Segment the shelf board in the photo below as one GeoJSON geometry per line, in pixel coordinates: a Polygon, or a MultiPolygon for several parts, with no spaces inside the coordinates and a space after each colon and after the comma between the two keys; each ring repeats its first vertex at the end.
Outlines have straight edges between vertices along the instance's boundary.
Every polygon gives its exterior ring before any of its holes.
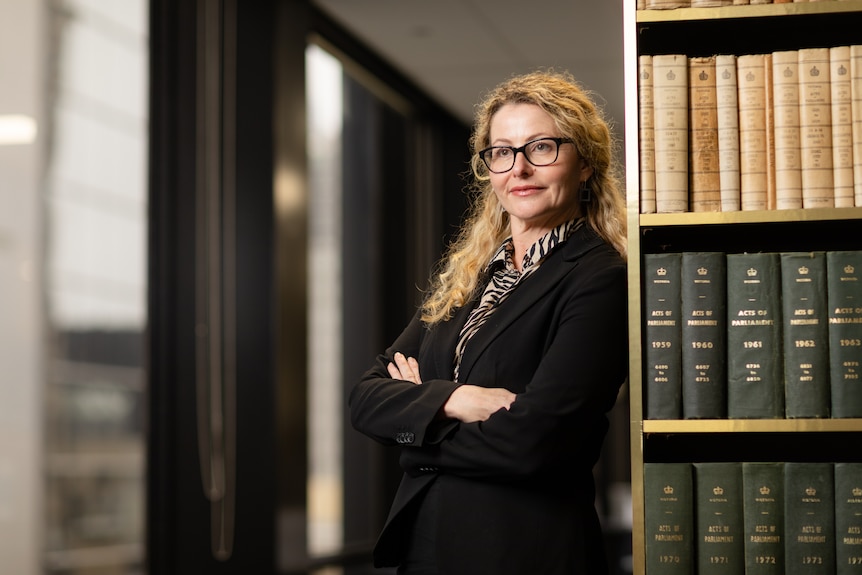
{"type": "Polygon", "coordinates": [[[734,433],[738,432],[761,433],[824,432],[862,432],[862,419],[714,419],[712,420],[644,420],[642,428],[644,434],[711,433],[734,433]]]}
{"type": "Polygon", "coordinates": [[[862,219],[862,208],[854,207],[852,208],[826,208],[783,210],[769,210],[722,212],[696,212],[645,214],[640,215],[640,227],[663,226],[672,226],[724,224],[789,222],[843,220],[862,219]]]}
{"type": "Polygon", "coordinates": [[[746,5],[706,8],[682,8],[666,10],[637,10],[635,19],[639,23],[690,21],[736,18],[754,18],[799,15],[843,13],[862,11],[862,0],[834,0],[830,1],[772,4],[746,5]]]}

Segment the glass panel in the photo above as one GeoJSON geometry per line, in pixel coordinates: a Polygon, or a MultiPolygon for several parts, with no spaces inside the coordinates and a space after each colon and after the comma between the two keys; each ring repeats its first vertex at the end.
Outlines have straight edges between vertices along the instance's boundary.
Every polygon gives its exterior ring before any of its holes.
{"type": "Polygon", "coordinates": [[[309,246],[309,382],[309,431],[308,538],[309,554],[316,555],[335,553],[340,550],[343,540],[342,470],[342,433],[343,407],[341,362],[333,359],[341,357],[341,331],[342,327],[341,300],[341,175],[343,71],[338,61],[316,45],[310,45],[306,52],[308,108],[309,208],[310,241],[309,246]]]}
{"type": "Polygon", "coordinates": [[[148,1],[44,0],[0,3],[0,144],[0,260],[0,366],[0,392],[4,397],[0,413],[0,547],[4,572],[20,574],[111,575],[142,573],[144,524],[144,333],[147,319],[146,302],[148,1]],[[3,136],[4,124],[27,128],[11,132],[18,137],[3,136]]]}

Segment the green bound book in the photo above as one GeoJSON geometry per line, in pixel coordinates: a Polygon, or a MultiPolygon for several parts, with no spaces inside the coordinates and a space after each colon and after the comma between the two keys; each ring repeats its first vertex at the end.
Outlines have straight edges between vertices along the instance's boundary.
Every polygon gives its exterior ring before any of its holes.
{"type": "Polygon", "coordinates": [[[826,275],[826,260],[825,251],[804,253],[781,253],[781,267],[785,386],[785,417],[790,418],[829,418],[830,410],[829,344],[828,339],[826,275]]]}
{"type": "Polygon", "coordinates": [[[834,465],[830,463],[813,463],[785,462],[785,575],[834,575],[836,566],[834,475],[834,465]]]}
{"type": "Polygon", "coordinates": [[[695,483],[696,551],[698,575],[743,575],[745,571],[743,523],[743,503],[742,464],[737,462],[705,462],[694,463],[695,483]]]}
{"type": "Polygon", "coordinates": [[[711,418],[726,418],[727,408],[725,357],[726,327],[726,281],[725,254],[720,252],[684,252],[682,256],[681,279],[682,311],[682,351],[682,381],[683,417],[687,419],[711,418]]]}
{"type": "Polygon", "coordinates": [[[778,253],[746,253],[727,255],[727,324],[728,416],[732,418],[782,418],[784,414],[784,394],[780,284],[780,261],[778,253]]]}
{"type": "Polygon", "coordinates": [[[644,325],[644,355],[646,403],[645,419],[680,419],[682,415],[681,364],[681,297],[680,288],[681,254],[677,253],[644,254],[644,297],[643,301],[644,325]]]}
{"type": "Polygon", "coordinates": [[[834,468],[835,480],[835,516],[836,538],[836,575],[857,575],[862,574],[862,463],[836,463],[834,468]]]}
{"type": "Polygon", "coordinates": [[[743,462],[742,466],[743,484],[743,502],[745,545],[745,575],[784,575],[784,464],[780,462],[743,462]]]}
{"type": "Polygon", "coordinates": [[[831,413],[833,418],[862,417],[862,334],[862,251],[832,251],[826,254],[827,266],[828,321],[831,393],[831,413]]]}
{"type": "Polygon", "coordinates": [[[644,463],[644,501],[645,519],[646,575],[691,575],[693,571],[694,548],[693,487],[692,467],[690,463],[644,463]]]}

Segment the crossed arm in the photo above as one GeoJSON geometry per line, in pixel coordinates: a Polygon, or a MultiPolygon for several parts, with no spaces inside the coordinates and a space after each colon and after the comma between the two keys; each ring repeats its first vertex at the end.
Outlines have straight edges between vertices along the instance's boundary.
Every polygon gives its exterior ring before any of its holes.
{"type": "MultiPolygon", "coordinates": [[[[456,388],[443,406],[441,411],[443,416],[463,422],[468,423],[487,420],[492,414],[502,409],[508,410],[516,398],[516,394],[504,388],[488,388],[465,384],[456,388]]],[[[422,385],[418,361],[412,357],[406,357],[399,352],[394,355],[394,362],[390,362],[387,366],[388,373],[392,378],[411,382],[417,385],[422,385]]]]}

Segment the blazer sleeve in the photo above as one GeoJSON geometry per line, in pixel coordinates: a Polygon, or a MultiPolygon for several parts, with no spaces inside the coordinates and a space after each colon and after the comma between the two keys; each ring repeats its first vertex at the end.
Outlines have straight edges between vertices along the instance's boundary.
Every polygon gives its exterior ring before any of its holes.
{"type": "Polygon", "coordinates": [[[378,355],[373,365],[362,377],[359,383],[352,389],[348,400],[351,422],[354,428],[382,444],[421,447],[427,443],[439,442],[446,433],[457,426],[457,422],[438,417],[440,410],[457,386],[455,382],[433,378],[418,385],[408,381],[392,379],[388,373],[387,366],[393,359],[394,354],[399,351],[408,356],[419,357],[420,346],[427,331],[417,312],[403,332],[383,354],[378,355]]]}
{"type": "MultiPolygon", "coordinates": [[[[606,413],[613,405],[627,373],[627,295],[625,265],[620,261],[610,266],[606,258],[603,266],[576,269],[576,287],[566,296],[558,325],[544,328],[555,332],[542,358],[523,393],[519,394],[509,410],[500,410],[484,422],[459,425],[436,446],[418,450],[402,450],[401,465],[410,474],[419,474],[431,470],[479,479],[509,481],[574,467],[590,469],[597,459],[607,427],[606,413]]],[[[518,349],[509,349],[508,353],[517,353],[518,349]]]]}

